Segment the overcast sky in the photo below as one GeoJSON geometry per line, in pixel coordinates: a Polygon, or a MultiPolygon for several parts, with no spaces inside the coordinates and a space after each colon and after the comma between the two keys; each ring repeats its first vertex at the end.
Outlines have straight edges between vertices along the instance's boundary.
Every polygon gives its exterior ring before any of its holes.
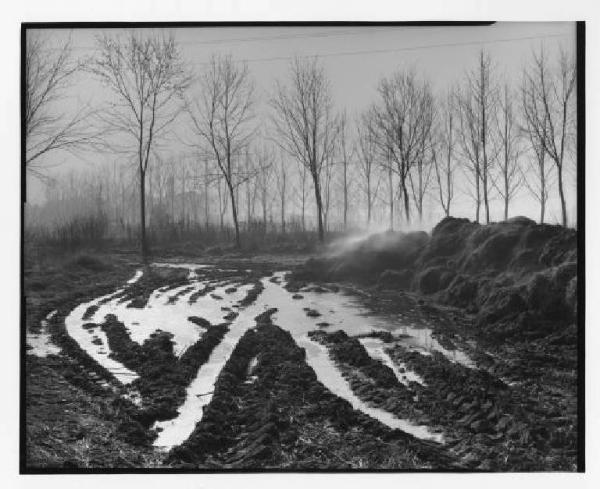
{"type": "MultiPolygon", "coordinates": [[[[244,27],[184,28],[167,30],[173,33],[180,46],[182,55],[191,70],[200,73],[212,53],[230,54],[237,60],[246,60],[256,84],[259,111],[264,113],[276,79],[285,79],[291,58],[295,56],[319,56],[330,79],[335,104],[339,110],[345,108],[352,117],[376,100],[376,87],[380,79],[398,69],[415,68],[419,74],[427,78],[436,92],[444,92],[451,85],[458,82],[476,63],[479,50],[483,47],[491,55],[496,73],[501,80],[520,82],[523,66],[530,61],[532,51],[543,45],[551,57],[561,48],[571,51],[575,50],[575,23],[514,23],[510,22],[480,27],[244,27]]],[[[84,57],[94,55],[95,36],[109,30],[81,29],[48,31],[47,50],[70,35],[75,55],[84,57]]],[[[63,153],[56,153],[46,158],[55,175],[73,168],[90,168],[107,159],[107,155],[85,154],[85,161],[63,153]]],[[[99,103],[105,95],[100,87],[86,75],[80,75],[72,91],[72,100],[65,102],[65,107],[74,107],[83,103],[99,103]]],[[[40,183],[28,178],[28,201],[39,202],[42,194],[40,183]]],[[[526,198],[521,198],[521,204],[525,210],[534,204],[526,198]]],[[[574,209],[576,200],[572,196],[569,201],[570,215],[574,209]]],[[[549,218],[554,211],[555,202],[551,201],[549,218]]],[[[573,195],[574,186],[571,180],[569,194],[573,195]]]]}

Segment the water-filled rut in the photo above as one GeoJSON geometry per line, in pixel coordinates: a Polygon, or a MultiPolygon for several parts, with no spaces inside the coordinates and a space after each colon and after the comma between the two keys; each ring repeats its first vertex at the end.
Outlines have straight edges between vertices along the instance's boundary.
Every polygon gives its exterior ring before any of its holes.
{"type": "Polygon", "coordinates": [[[326,346],[311,339],[308,332],[322,329],[331,332],[340,330],[351,336],[360,336],[360,343],[370,357],[391,368],[400,383],[408,387],[412,381],[425,386],[423,379],[403,364],[395,363],[387,352],[387,345],[377,338],[363,337],[376,330],[395,334],[395,342],[412,351],[427,355],[436,350],[450,361],[469,367],[474,365],[464,352],[444,348],[432,335],[432,330],[409,323],[397,316],[374,315],[353,296],[340,291],[304,289],[297,295],[285,289],[285,271],[261,278],[262,289],[254,301],[245,306],[244,299],[255,284],[241,278],[248,271],[240,271],[239,276],[229,278],[227,283],[205,278],[203,273],[204,265],[171,263],[152,266],[182,268],[190,270],[184,283],[172,288],[159,287],[152,291],[144,307],[129,307],[130,301],[122,299],[122,293],[138,282],[143,275],[141,270],[121,288],[113,293],[79,305],[64,319],[67,331],[94,360],[107,369],[123,384],[130,384],[139,374],[127,368],[112,357],[107,337],[100,326],[108,314],[114,315],[125,327],[132,341],[141,344],[158,330],[170,333],[174,354],[180,358],[207,330],[189,318],[198,317],[214,325],[228,322],[228,330],[188,385],[184,402],[179,407],[177,417],[154,423],[159,435],[153,444],[159,447],[169,448],[183,443],[202,419],[203,408],[211,402],[215,382],[241,337],[256,324],[255,317],[271,308],[278,308],[272,319],[273,323],[290,333],[296,343],[306,351],[306,362],[315,371],[317,378],[329,391],[346,400],[356,409],[392,428],[402,430],[419,438],[443,442],[442,434],[364,402],[356,394],[337,366],[326,346]],[[212,292],[199,295],[209,285],[212,292]]]}

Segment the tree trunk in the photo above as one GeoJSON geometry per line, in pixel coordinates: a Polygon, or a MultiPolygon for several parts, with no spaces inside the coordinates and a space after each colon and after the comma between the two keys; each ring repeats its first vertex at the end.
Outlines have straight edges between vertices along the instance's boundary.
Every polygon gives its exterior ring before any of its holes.
{"type": "Polygon", "coordinates": [[[389,215],[390,221],[390,230],[394,230],[394,209],[393,186],[393,182],[391,165],[388,170],[389,191],[390,207],[390,211],[389,215]]]}
{"type": "Polygon", "coordinates": [[[508,171],[508,157],[505,158],[504,181],[505,192],[504,199],[504,221],[508,220],[508,214],[510,195],[510,185],[508,171]]]}
{"type": "Polygon", "coordinates": [[[318,225],[318,235],[320,243],[324,243],[324,228],[322,206],[322,202],[318,176],[315,171],[313,173],[313,179],[317,209],[318,225]]]}
{"type": "Polygon", "coordinates": [[[481,135],[483,158],[483,176],[482,180],[483,186],[483,191],[484,205],[486,216],[486,222],[488,225],[490,221],[489,214],[488,185],[488,169],[487,146],[486,108],[485,95],[486,90],[485,71],[483,50],[480,54],[480,97],[482,125],[481,130],[481,135]]]}
{"type": "Polygon", "coordinates": [[[236,194],[235,190],[231,184],[227,181],[228,190],[229,188],[230,197],[232,208],[232,217],[234,222],[235,234],[235,245],[237,249],[241,249],[241,243],[239,229],[236,201],[236,194]]]}
{"type": "Polygon", "coordinates": [[[148,259],[147,252],[146,229],[145,197],[145,173],[140,166],[140,232],[140,249],[142,260],[145,264],[148,259]]]}
{"type": "Polygon", "coordinates": [[[367,179],[367,229],[370,225],[371,219],[371,194],[370,183],[370,179],[367,179]]]}
{"type": "Polygon", "coordinates": [[[546,194],[546,190],[545,169],[542,162],[540,180],[540,224],[543,224],[545,219],[545,212],[546,194]]]}
{"type": "Polygon", "coordinates": [[[343,221],[344,231],[346,231],[347,227],[347,219],[348,203],[348,199],[347,176],[347,162],[344,155],[344,175],[343,173],[344,179],[344,200],[343,217],[343,221]]]}
{"type": "Polygon", "coordinates": [[[262,199],[263,217],[263,233],[267,234],[266,233],[267,227],[267,198],[266,193],[267,192],[263,191],[262,199]]]}
{"type": "Polygon", "coordinates": [[[487,169],[484,175],[483,184],[484,202],[484,206],[486,218],[486,224],[489,224],[490,220],[489,207],[488,193],[487,176],[487,169]]]}
{"type": "Polygon", "coordinates": [[[479,178],[480,180],[479,172],[477,172],[476,175],[476,222],[479,223],[480,221],[480,208],[481,202],[480,189],[480,185],[479,178]]]}
{"type": "Polygon", "coordinates": [[[306,192],[305,188],[306,176],[306,168],[307,167],[303,166],[302,185],[302,204],[301,208],[302,226],[302,231],[304,232],[306,231],[305,214],[306,192]]]}
{"type": "Polygon", "coordinates": [[[401,180],[401,184],[403,196],[405,215],[407,225],[408,224],[410,223],[410,218],[409,197],[406,185],[406,180],[407,179],[403,178],[401,180]]]}
{"type": "Polygon", "coordinates": [[[286,231],[285,226],[285,200],[283,196],[282,195],[281,204],[281,222],[282,232],[284,235],[286,231]]]}
{"type": "Polygon", "coordinates": [[[567,225],[567,217],[566,204],[563,186],[562,164],[557,166],[558,180],[558,187],[561,205],[562,220],[562,224],[565,228],[567,225]]]}
{"type": "Polygon", "coordinates": [[[206,231],[208,231],[209,225],[209,193],[208,170],[208,161],[206,158],[204,162],[205,163],[204,182],[205,214],[205,225],[206,231]]]}
{"type": "Polygon", "coordinates": [[[220,222],[220,230],[221,234],[223,233],[224,229],[224,216],[223,203],[220,178],[219,178],[217,187],[218,191],[219,206],[220,222]]]}
{"type": "Polygon", "coordinates": [[[540,204],[540,224],[544,224],[545,216],[545,201],[542,200],[540,204]]]}

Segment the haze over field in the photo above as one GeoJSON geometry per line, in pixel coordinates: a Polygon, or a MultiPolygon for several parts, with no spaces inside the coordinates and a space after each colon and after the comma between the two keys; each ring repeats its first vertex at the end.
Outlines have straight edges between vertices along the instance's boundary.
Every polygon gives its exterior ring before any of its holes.
{"type": "MultiPolygon", "coordinates": [[[[535,154],[522,130],[525,125],[521,113],[523,70],[532,66],[534,53],[542,49],[553,70],[562,51],[572,57],[575,45],[574,23],[504,23],[478,27],[244,27],[135,30],[141,36],[173,37],[183,64],[192,78],[186,90],[186,101],[193,104],[201,98],[201,80],[210,67],[211,56],[230,56],[235,67],[247,66],[249,83],[254,86],[251,111],[254,134],[237,156],[239,165],[264,167],[265,152],[271,174],[239,182],[237,205],[240,221],[265,220],[283,227],[285,221],[304,221],[303,227],[316,228],[317,217],[312,180],[294,155],[284,151],[273,121],[278,116],[273,104],[277,84],[288,84],[292,61],[316,59],[331,90],[331,111],[346,117],[343,156],[341,138],[322,174],[323,212],[328,229],[364,228],[383,229],[394,227],[428,229],[445,214],[439,200],[439,183],[430,160],[424,167],[421,218],[403,218],[402,188],[393,162],[392,186],[394,203],[390,206],[389,177],[385,161],[379,154],[373,164],[372,219],[367,218],[365,180],[358,137],[361,115],[380,99],[381,81],[397,73],[412,73],[416,80],[427,82],[434,98],[435,127],[441,126],[448,94],[465,87],[467,75],[476,73],[482,49],[489,61],[490,87],[495,93],[494,111],[499,112],[502,88],[507,84],[515,120],[513,132],[518,139],[515,154],[518,164],[511,177],[509,216],[522,215],[540,220],[540,201],[536,195],[535,154]],[[271,189],[259,199],[261,182],[271,189]]],[[[43,179],[27,171],[27,201],[38,206],[59,199],[63,204],[29,212],[31,224],[63,221],[96,208],[100,197],[109,213],[120,213],[132,226],[137,219],[139,173],[130,153],[117,151],[96,147],[79,147],[75,153],[60,150],[49,152],[35,162],[42,169],[43,179]],[[119,194],[123,209],[111,211],[119,194]],[[116,189],[116,180],[123,184],[131,195],[116,189]]],[[[182,112],[152,149],[146,185],[148,225],[167,214],[173,220],[232,224],[231,207],[214,158],[199,139],[187,114],[182,112]],[[171,195],[166,196],[169,181],[171,195]]],[[[45,31],[42,52],[55,56],[70,38],[72,57],[85,64],[74,75],[52,109],[68,117],[81,109],[102,110],[114,103],[114,96],[86,66],[99,56],[99,37],[128,35],[119,29],[45,31]]],[[[473,181],[465,151],[460,146],[457,135],[454,142],[452,215],[476,218],[473,181]]],[[[504,217],[503,193],[498,168],[502,153],[499,141],[490,151],[489,219],[500,220],[504,217]]],[[[565,157],[563,182],[568,222],[576,225],[576,188],[575,149],[572,143],[565,157]]],[[[554,166],[547,157],[547,188],[545,221],[561,223],[561,210],[554,166]]],[[[129,143],[113,134],[110,145],[129,143]]],[[[457,112],[453,131],[459,131],[459,116],[457,112]]],[[[415,217],[417,201],[409,203],[415,217]]],[[[490,120],[500,127],[496,113],[490,120]]],[[[568,101],[574,108],[576,93],[568,101]]],[[[497,138],[495,126],[489,136],[497,138]]],[[[406,188],[407,193],[415,194],[414,188],[406,188]]]]}

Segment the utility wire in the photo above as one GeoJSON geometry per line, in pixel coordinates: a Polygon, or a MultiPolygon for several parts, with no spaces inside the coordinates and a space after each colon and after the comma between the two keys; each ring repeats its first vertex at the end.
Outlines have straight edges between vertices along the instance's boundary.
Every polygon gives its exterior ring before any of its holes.
{"type": "MultiPolygon", "coordinates": [[[[243,42],[254,42],[276,40],[315,38],[321,38],[341,36],[370,34],[375,29],[379,32],[397,30],[397,27],[382,27],[380,28],[376,27],[368,27],[349,30],[328,31],[311,34],[288,34],[272,36],[268,36],[241,38],[234,38],[218,39],[199,41],[177,41],[178,44],[185,45],[214,45],[243,42]]],[[[92,50],[96,48],[95,46],[77,46],[72,48],[74,50],[92,50]]],[[[43,51],[54,51],[62,48],[44,48],[43,51]]]]}
{"type": "MultiPolygon", "coordinates": [[[[387,53],[411,51],[426,49],[450,47],[456,47],[472,45],[478,45],[540,39],[551,38],[566,37],[568,34],[550,34],[546,35],[499,39],[486,41],[487,40],[434,44],[399,48],[371,50],[351,51],[328,53],[319,54],[319,53],[304,55],[298,55],[297,58],[323,58],[339,56],[348,56],[370,54],[387,53]]],[[[277,56],[277,57],[234,60],[234,62],[243,63],[265,62],[287,60],[293,59],[297,56],[277,56]]],[[[192,65],[206,65],[210,62],[191,62],[192,65]]]]}

